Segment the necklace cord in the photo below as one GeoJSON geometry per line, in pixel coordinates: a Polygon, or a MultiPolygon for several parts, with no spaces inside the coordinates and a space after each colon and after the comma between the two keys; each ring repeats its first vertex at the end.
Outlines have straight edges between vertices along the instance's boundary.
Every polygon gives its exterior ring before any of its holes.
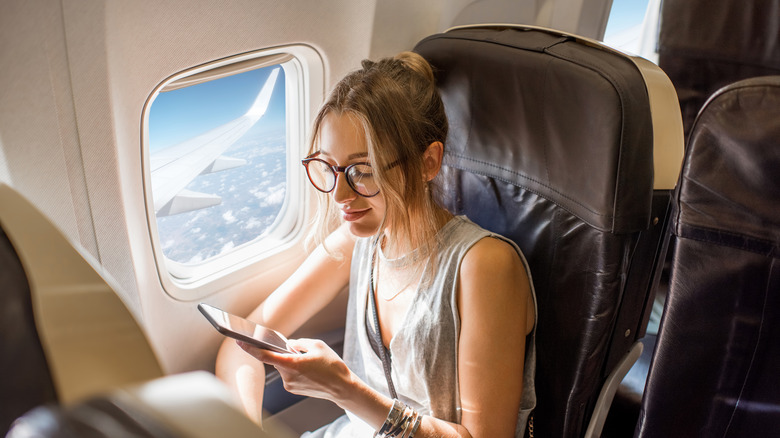
{"type": "Polygon", "coordinates": [[[378,238],[374,244],[369,272],[369,298],[373,316],[374,328],[374,336],[379,348],[384,371],[391,397],[397,399],[397,394],[391,376],[391,366],[389,349],[383,343],[378,317],[377,305],[375,296],[374,279],[374,268],[376,251],[378,243],[378,238]]]}

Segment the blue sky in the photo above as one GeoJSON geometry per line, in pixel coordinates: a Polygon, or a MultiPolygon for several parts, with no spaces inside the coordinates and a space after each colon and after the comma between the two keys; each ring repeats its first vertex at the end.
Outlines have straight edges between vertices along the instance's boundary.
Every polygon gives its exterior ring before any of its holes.
{"type": "Polygon", "coordinates": [[[642,22],[646,12],[649,0],[613,0],[612,7],[605,33],[605,37],[642,22]]]}
{"type": "MultiPolygon", "coordinates": [[[[179,143],[230,121],[244,114],[251,106],[265,81],[276,66],[272,66],[239,74],[192,86],[159,94],[151,106],[149,120],[150,151],[154,151],[179,143]]],[[[277,80],[267,112],[247,135],[260,132],[283,129],[285,120],[285,78],[283,69],[277,80]]]]}

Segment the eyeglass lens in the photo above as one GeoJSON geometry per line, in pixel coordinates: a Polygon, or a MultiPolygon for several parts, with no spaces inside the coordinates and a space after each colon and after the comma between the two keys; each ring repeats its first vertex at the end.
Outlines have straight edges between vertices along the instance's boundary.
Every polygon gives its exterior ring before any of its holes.
{"type": "Polygon", "coordinates": [[[358,193],[364,196],[373,196],[379,192],[379,188],[376,182],[373,174],[373,170],[370,166],[363,164],[355,164],[348,169],[346,173],[347,178],[354,190],[358,193]]]}
{"type": "MultiPolygon", "coordinates": [[[[372,168],[366,164],[355,164],[347,167],[345,173],[348,183],[352,189],[362,196],[372,196],[378,193],[379,189],[375,181],[372,168]]],[[[332,167],[326,162],[319,160],[311,160],[308,164],[307,168],[309,178],[314,186],[319,190],[325,192],[330,192],[335,188],[336,180],[336,174],[332,167]]]]}

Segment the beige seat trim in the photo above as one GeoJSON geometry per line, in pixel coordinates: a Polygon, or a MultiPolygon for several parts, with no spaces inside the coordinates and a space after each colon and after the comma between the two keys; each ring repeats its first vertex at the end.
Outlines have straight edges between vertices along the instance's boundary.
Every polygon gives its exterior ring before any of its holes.
{"type": "Polygon", "coordinates": [[[160,422],[182,437],[195,438],[213,438],[220,437],[243,438],[292,438],[296,436],[285,425],[269,420],[264,420],[262,429],[247,417],[229,389],[212,374],[204,371],[198,371],[173,375],[114,391],[109,395],[128,405],[133,406],[160,422]]]}
{"type": "Polygon", "coordinates": [[[46,217],[21,195],[5,184],[0,184],[0,223],[8,236],[20,258],[30,285],[35,321],[59,399],[65,404],[118,387],[162,376],[162,371],[143,331],[115,291],[115,284],[90,255],[74,246],[46,217]]]}

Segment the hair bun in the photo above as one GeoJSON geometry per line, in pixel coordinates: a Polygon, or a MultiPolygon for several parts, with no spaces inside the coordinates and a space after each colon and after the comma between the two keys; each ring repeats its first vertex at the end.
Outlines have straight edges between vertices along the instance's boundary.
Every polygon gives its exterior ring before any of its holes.
{"type": "Polygon", "coordinates": [[[414,52],[409,51],[405,51],[396,55],[394,59],[400,61],[404,67],[421,75],[431,82],[434,83],[434,76],[432,68],[428,62],[420,55],[414,52]]]}

